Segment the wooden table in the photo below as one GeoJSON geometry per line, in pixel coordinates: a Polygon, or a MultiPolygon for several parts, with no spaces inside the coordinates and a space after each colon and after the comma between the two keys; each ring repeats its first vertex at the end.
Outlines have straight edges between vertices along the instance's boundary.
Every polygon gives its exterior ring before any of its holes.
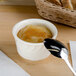
{"type": "MultiPolygon", "coordinates": [[[[68,67],[63,60],[55,57],[51,55],[47,58],[41,61],[34,62],[22,59],[18,54],[16,48],[13,36],[12,35],[12,29],[15,24],[20,21],[25,19],[32,18],[41,18],[38,14],[36,8],[37,7],[31,6],[0,6],[0,49],[8,56],[19,65],[25,70],[32,76],[73,76],[72,72],[70,71],[68,67]]],[[[76,42],[76,29],[71,27],[65,26],[61,24],[54,23],[57,28],[59,33],[58,34],[57,39],[61,41],[65,44],[68,49],[69,47],[69,45],[68,44],[70,40],[75,40],[76,42]]],[[[71,57],[69,52],[69,58],[71,62],[71,57]]]]}

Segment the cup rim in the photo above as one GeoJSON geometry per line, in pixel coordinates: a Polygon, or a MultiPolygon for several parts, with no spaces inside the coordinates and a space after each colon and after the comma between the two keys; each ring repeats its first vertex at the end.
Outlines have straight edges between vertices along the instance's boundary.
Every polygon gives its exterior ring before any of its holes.
{"type": "Polygon", "coordinates": [[[32,20],[37,20],[44,21],[51,24],[55,29],[56,33],[55,31],[55,35],[53,35],[52,39],[56,39],[58,32],[58,31],[55,25],[49,21],[42,19],[33,18],[31,19],[26,19],[19,22],[15,24],[15,26],[13,28],[12,33],[15,39],[16,41],[16,39],[23,43],[23,44],[34,45],[43,45],[43,42],[39,43],[33,43],[21,40],[16,34],[14,31],[17,30],[15,28],[20,24],[25,21],[32,20]]]}

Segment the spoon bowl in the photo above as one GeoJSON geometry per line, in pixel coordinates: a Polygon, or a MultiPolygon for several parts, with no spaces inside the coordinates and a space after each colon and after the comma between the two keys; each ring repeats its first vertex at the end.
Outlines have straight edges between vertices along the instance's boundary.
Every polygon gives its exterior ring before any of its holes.
{"type": "Polygon", "coordinates": [[[47,38],[47,39],[44,40],[44,45],[50,52],[52,54],[57,57],[62,58],[61,55],[61,53],[62,49],[66,49],[66,53],[68,56],[68,51],[66,47],[65,48],[64,44],[57,40],[47,38]]]}

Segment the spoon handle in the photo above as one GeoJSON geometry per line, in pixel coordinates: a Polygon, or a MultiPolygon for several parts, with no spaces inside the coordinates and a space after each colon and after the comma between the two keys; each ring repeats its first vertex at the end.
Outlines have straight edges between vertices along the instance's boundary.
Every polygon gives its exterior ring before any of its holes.
{"type": "Polygon", "coordinates": [[[70,69],[74,74],[76,76],[76,73],[72,67],[68,59],[66,60],[64,60],[70,69]]]}

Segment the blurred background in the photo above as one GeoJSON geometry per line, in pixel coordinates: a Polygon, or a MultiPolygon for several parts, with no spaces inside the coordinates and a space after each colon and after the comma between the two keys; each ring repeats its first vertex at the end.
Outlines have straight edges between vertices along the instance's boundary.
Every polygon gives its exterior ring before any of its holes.
{"type": "Polygon", "coordinates": [[[35,5],[34,0],[0,0],[0,5],[34,5],[34,3],[35,5]]]}

